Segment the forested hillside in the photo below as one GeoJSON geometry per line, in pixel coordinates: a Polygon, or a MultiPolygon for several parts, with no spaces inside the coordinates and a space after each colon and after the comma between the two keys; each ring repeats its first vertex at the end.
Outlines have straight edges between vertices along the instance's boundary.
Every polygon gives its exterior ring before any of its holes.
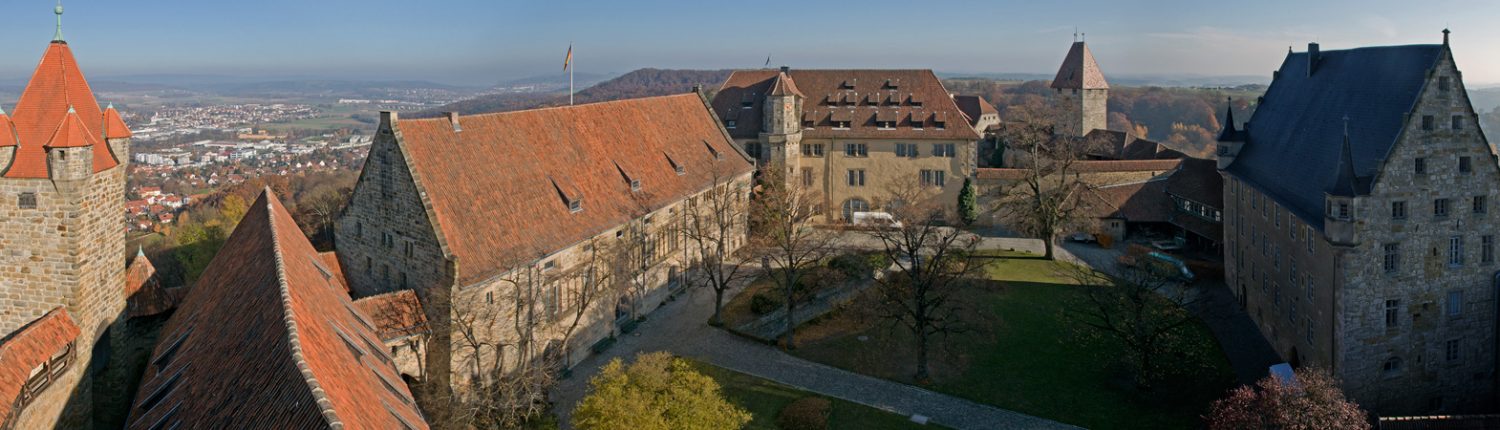
{"type": "MultiPolygon", "coordinates": [[[[677,70],[648,68],[637,70],[579,91],[575,95],[575,103],[585,103],[683,93],[691,90],[694,85],[702,85],[710,96],[727,78],[732,70],[677,70]]],[[[488,95],[452,103],[439,108],[410,115],[416,117],[427,117],[436,116],[443,112],[458,112],[465,115],[470,114],[508,111],[565,105],[569,101],[566,92],[547,93],[509,93],[488,95]]]]}

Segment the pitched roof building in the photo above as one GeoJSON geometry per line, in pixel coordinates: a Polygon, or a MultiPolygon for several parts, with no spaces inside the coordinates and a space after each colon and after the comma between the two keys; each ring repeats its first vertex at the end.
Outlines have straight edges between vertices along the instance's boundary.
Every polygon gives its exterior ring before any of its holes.
{"type": "Polygon", "coordinates": [[[324,428],[419,429],[427,427],[369,317],[358,310],[279,201],[267,190],[258,197],[165,327],[147,366],[127,423],[127,428],[324,428]]]}
{"type": "Polygon", "coordinates": [[[1494,398],[1496,333],[1494,275],[1497,269],[1495,245],[1500,223],[1491,208],[1500,178],[1500,164],[1480,127],[1444,31],[1442,44],[1369,47],[1324,51],[1314,42],[1306,52],[1289,52],[1251,118],[1241,129],[1228,119],[1217,151],[1223,179],[1223,239],[1227,281],[1271,345],[1292,365],[1312,365],[1328,369],[1340,380],[1345,392],[1363,407],[1383,415],[1462,413],[1488,410],[1494,398]]]}
{"type": "Polygon", "coordinates": [[[1080,137],[1086,136],[1094,130],[1108,129],[1107,103],[1109,86],[1102,71],[1085,42],[1075,40],[1070,48],[1050,85],[1056,92],[1054,101],[1061,112],[1057,132],[1061,135],[1080,137]]]}

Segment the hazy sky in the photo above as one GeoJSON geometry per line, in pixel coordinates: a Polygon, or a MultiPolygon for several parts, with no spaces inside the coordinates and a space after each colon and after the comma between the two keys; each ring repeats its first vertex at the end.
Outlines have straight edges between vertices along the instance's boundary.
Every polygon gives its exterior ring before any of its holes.
{"type": "MultiPolygon", "coordinates": [[[[88,75],[179,74],[366,79],[421,79],[448,83],[481,84],[560,71],[564,51],[572,40],[578,71],[623,72],[638,68],[759,68],[770,54],[774,65],[805,67],[929,68],[944,72],[1054,73],[1077,28],[1083,32],[1105,72],[1116,75],[1271,75],[1291,45],[1303,51],[1309,41],[1320,42],[1324,50],[1369,45],[1440,43],[1440,29],[1451,27],[1456,58],[1470,85],[1500,84],[1500,25],[1500,1],[1390,0],[1355,1],[1265,0],[1230,2],[1214,1],[968,1],[912,0],[695,2],[643,0],[601,2],[461,0],[443,1],[262,0],[258,1],[182,0],[112,1],[67,0],[63,31],[88,75]]],[[[52,2],[46,0],[0,1],[0,79],[27,77],[53,32],[52,2]]]]}

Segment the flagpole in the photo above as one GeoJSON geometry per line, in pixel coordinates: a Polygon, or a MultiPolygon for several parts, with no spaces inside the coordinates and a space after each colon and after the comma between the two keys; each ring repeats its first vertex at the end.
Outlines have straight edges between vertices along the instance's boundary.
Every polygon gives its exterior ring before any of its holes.
{"type": "Polygon", "coordinates": [[[574,81],[573,74],[574,66],[571,65],[571,44],[570,42],[569,55],[569,62],[568,66],[570,91],[569,92],[569,104],[572,105],[574,104],[574,81]]]}

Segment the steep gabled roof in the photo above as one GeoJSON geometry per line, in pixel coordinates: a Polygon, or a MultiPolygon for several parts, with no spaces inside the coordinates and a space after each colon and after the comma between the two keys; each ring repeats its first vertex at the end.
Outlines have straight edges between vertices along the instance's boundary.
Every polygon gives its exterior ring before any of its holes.
{"type": "Polygon", "coordinates": [[[957,95],[953,97],[956,104],[961,111],[968,119],[971,126],[976,125],[983,115],[992,114],[998,115],[998,112],[993,105],[981,96],[973,95],[957,95]]]}
{"type": "MultiPolygon", "coordinates": [[[[0,406],[0,426],[12,420],[19,411],[12,408],[22,396],[22,392],[33,371],[47,363],[55,356],[65,352],[70,343],[74,342],[81,331],[63,307],[58,307],[14,332],[0,341],[0,406]]],[[[75,357],[73,365],[78,363],[75,357]]]]}
{"type": "Polygon", "coordinates": [[[788,96],[786,95],[804,96],[797,88],[792,78],[784,71],[778,73],[773,79],[769,95],[774,96],[788,96]]]}
{"type": "Polygon", "coordinates": [[[969,120],[931,70],[889,70],[869,69],[835,70],[792,69],[785,71],[763,69],[734,71],[713,98],[713,111],[726,123],[732,119],[737,126],[728,132],[737,139],[757,139],[763,125],[765,97],[775,91],[776,78],[783,73],[791,78],[804,97],[800,121],[814,123],[811,127],[803,126],[803,136],[807,139],[876,138],[913,139],[977,140],[981,137],[967,124],[969,120]],[[893,120],[899,122],[893,129],[876,126],[878,121],[893,120]],[[834,121],[849,121],[849,127],[834,128],[834,121]],[[943,130],[936,127],[937,121],[944,124],[943,130]]]}
{"type": "Polygon", "coordinates": [[[725,182],[754,171],[750,159],[737,149],[697,93],[693,93],[551,108],[458,117],[463,131],[456,131],[448,118],[397,120],[395,128],[409,165],[431,201],[433,217],[449,249],[460,261],[458,279],[461,285],[472,284],[603,233],[643,214],[707,189],[717,180],[725,182]],[[622,169],[642,186],[634,192],[620,173],[622,169]],[[578,212],[570,211],[569,202],[578,201],[578,212]],[[684,167],[679,175],[673,164],[684,167]]]}
{"type": "Polygon", "coordinates": [[[99,139],[93,136],[92,132],[88,130],[74,110],[70,108],[54,133],[47,141],[44,147],[51,148],[62,148],[91,147],[99,143],[99,139]]]}
{"type": "Polygon", "coordinates": [[[1078,41],[1073,43],[1051,84],[1051,88],[1064,89],[1105,89],[1109,87],[1102,71],[1095,60],[1085,42],[1078,41]]]}
{"type": "Polygon", "coordinates": [[[426,426],[368,317],[359,313],[341,287],[330,281],[331,275],[321,267],[320,258],[285,209],[267,190],[258,197],[166,326],[144,374],[126,427],[139,430],[160,422],[203,428],[336,428],[383,429],[426,426]]]}
{"type": "Polygon", "coordinates": [[[1415,106],[1427,76],[1446,48],[1442,45],[1405,45],[1321,51],[1313,74],[1309,74],[1309,54],[1305,52],[1288,54],[1246,127],[1246,143],[1235,160],[1226,170],[1282,204],[1304,221],[1321,231],[1323,223],[1324,192],[1336,182],[1345,118],[1349,118],[1352,166],[1355,176],[1371,177],[1394,145],[1415,106]]]}
{"type": "Polygon", "coordinates": [[[48,178],[45,147],[67,118],[70,109],[75,110],[85,134],[93,137],[93,170],[99,172],[119,165],[106,143],[97,137],[103,136],[105,118],[67,43],[54,40],[48,47],[14,109],[13,118],[19,141],[14,160],[3,176],[11,178],[48,178]]]}
{"type": "Polygon", "coordinates": [[[104,111],[104,137],[109,139],[122,138],[128,138],[133,136],[132,132],[124,122],[119,113],[112,105],[104,111]]]}

